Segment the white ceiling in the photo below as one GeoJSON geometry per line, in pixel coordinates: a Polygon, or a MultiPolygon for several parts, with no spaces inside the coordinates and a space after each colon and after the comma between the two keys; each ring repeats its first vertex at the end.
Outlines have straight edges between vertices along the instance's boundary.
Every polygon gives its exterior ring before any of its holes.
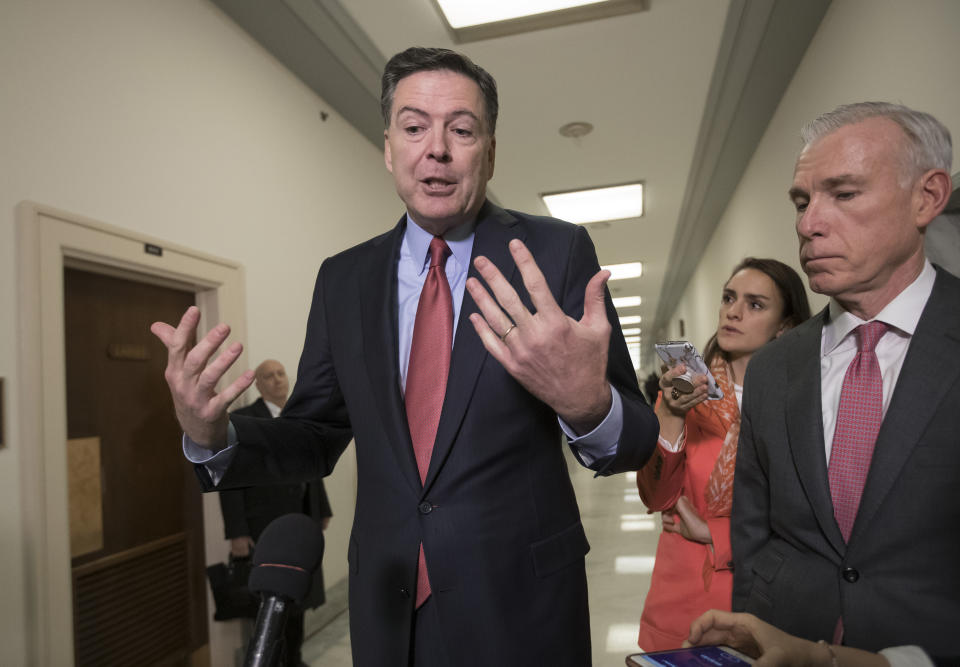
{"type": "Polygon", "coordinates": [[[377,104],[380,70],[389,56],[410,46],[438,46],[458,49],[490,72],[498,82],[500,101],[495,175],[489,192],[500,206],[546,215],[539,193],[643,180],[646,186],[643,218],[589,225],[601,264],[643,261],[643,278],[610,282],[613,296],[641,295],[644,304],[620,313],[642,315],[645,366],[654,340],[663,336],[673,303],[679,298],[739,177],[830,0],[650,0],[646,11],[463,44],[454,44],[431,0],[213,0],[377,145],[382,145],[382,125],[377,104]],[[592,123],[595,131],[579,140],[559,136],[559,127],[574,120],[592,123]]]}

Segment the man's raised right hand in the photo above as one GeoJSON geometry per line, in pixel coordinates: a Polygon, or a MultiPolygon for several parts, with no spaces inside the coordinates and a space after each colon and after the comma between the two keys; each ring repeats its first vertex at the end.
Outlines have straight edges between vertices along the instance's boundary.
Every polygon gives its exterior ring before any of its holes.
{"type": "Polygon", "coordinates": [[[216,385],[242,352],[242,344],[234,342],[208,364],[230,332],[229,326],[222,323],[214,327],[193,347],[188,348],[195,336],[200,317],[200,310],[192,305],[185,313],[176,328],[163,322],[156,322],[151,325],[151,332],[158,337],[168,350],[168,361],[164,376],[170,389],[179,423],[188,437],[198,445],[217,451],[227,445],[227,407],[254,382],[254,371],[248,370],[219,393],[215,391],[216,385]]]}

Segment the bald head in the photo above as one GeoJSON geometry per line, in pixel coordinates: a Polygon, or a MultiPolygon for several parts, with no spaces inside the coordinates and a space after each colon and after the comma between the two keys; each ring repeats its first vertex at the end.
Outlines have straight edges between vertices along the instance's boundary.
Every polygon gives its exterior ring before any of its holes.
{"type": "Polygon", "coordinates": [[[268,359],[259,364],[255,371],[255,384],[262,397],[266,400],[280,407],[284,407],[289,391],[289,385],[284,366],[278,360],[268,359]]]}

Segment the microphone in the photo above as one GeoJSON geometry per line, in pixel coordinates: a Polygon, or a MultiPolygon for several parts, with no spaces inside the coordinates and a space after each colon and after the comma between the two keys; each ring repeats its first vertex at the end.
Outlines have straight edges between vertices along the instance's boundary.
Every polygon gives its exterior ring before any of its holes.
{"type": "Polygon", "coordinates": [[[324,548],[324,542],[321,526],[306,515],[294,513],[281,516],[270,523],[262,533],[254,549],[253,566],[247,583],[250,592],[262,594],[254,632],[247,649],[244,667],[272,667],[279,657],[284,626],[291,607],[302,602],[310,590],[314,572],[321,562],[324,548]]]}

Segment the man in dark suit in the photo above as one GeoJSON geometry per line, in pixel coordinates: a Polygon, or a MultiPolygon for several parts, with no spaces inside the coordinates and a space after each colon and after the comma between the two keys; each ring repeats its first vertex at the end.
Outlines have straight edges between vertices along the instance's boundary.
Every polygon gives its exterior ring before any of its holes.
{"type": "MultiPolygon", "coordinates": [[[[316,520],[319,528],[325,530],[329,523],[332,513],[322,479],[318,477],[308,482],[247,487],[221,491],[219,496],[226,537],[231,542],[231,555],[236,558],[248,558],[264,529],[275,519],[288,513],[304,513],[316,520]]],[[[259,364],[255,371],[255,385],[260,394],[256,401],[248,406],[237,409],[231,414],[266,419],[277,417],[288,400],[289,383],[284,366],[278,360],[268,359],[259,364]]],[[[309,593],[301,608],[290,613],[285,624],[283,666],[297,667],[301,665],[301,648],[304,636],[304,609],[314,608],[324,603],[325,595],[322,568],[318,567],[309,593]]]]}
{"type": "Polygon", "coordinates": [[[330,471],[352,435],[355,439],[358,464],[358,498],[349,549],[351,637],[355,664],[373,667],[392,665],[591,665],[584,555],[589,549],[561,448],[562,431],[581,462],[603,475],[640,468],[656,444],[658,423],[641,396],[623,338],[590,239],[582,227],[502,209],[485,200],[494,164],[497,97],[493,77],[464,57],[449,50],[415,48],[392,57],[384,73],[382,91],[386,164],[407,211],[393,230],[326,260],[320,268],[295,390],[279,420],[226,419],[225,406],[249,384],[249,372],[216,395],[212,387],[241,352],[236,343],[206,365],[229,331],[220,324],[189,349],[199,315],[192,307],[176,328],[158,322],[152,329],[170,349],[167,376],[187,439],[218,454],[193,453],[206,483],[230,486],[298,479],[330,471]]]}
{"type": "Polygon", "coordinates": [[[960,619],[960,543],[955,530],[960,518],[960,495],[955,487],[960,470],[960,280],[926,261],[923,251],[924,228],[942,211],[950,196],[952,150],[948,131],[933,116],[888,103],[863,103],[840,107],[807,125],[790,195],[796,207],[801,262],[814,291],[831,296],[830,306],[756,354],[747,372],[735,482],[731,537],[735,567],[733,609],[747,611],[794,635],[874,651],[898,645],[888,658],[907,651],[906,664],[929,664],[918,646],[931,656],[958,654],[953,628],[960,619]]]}

